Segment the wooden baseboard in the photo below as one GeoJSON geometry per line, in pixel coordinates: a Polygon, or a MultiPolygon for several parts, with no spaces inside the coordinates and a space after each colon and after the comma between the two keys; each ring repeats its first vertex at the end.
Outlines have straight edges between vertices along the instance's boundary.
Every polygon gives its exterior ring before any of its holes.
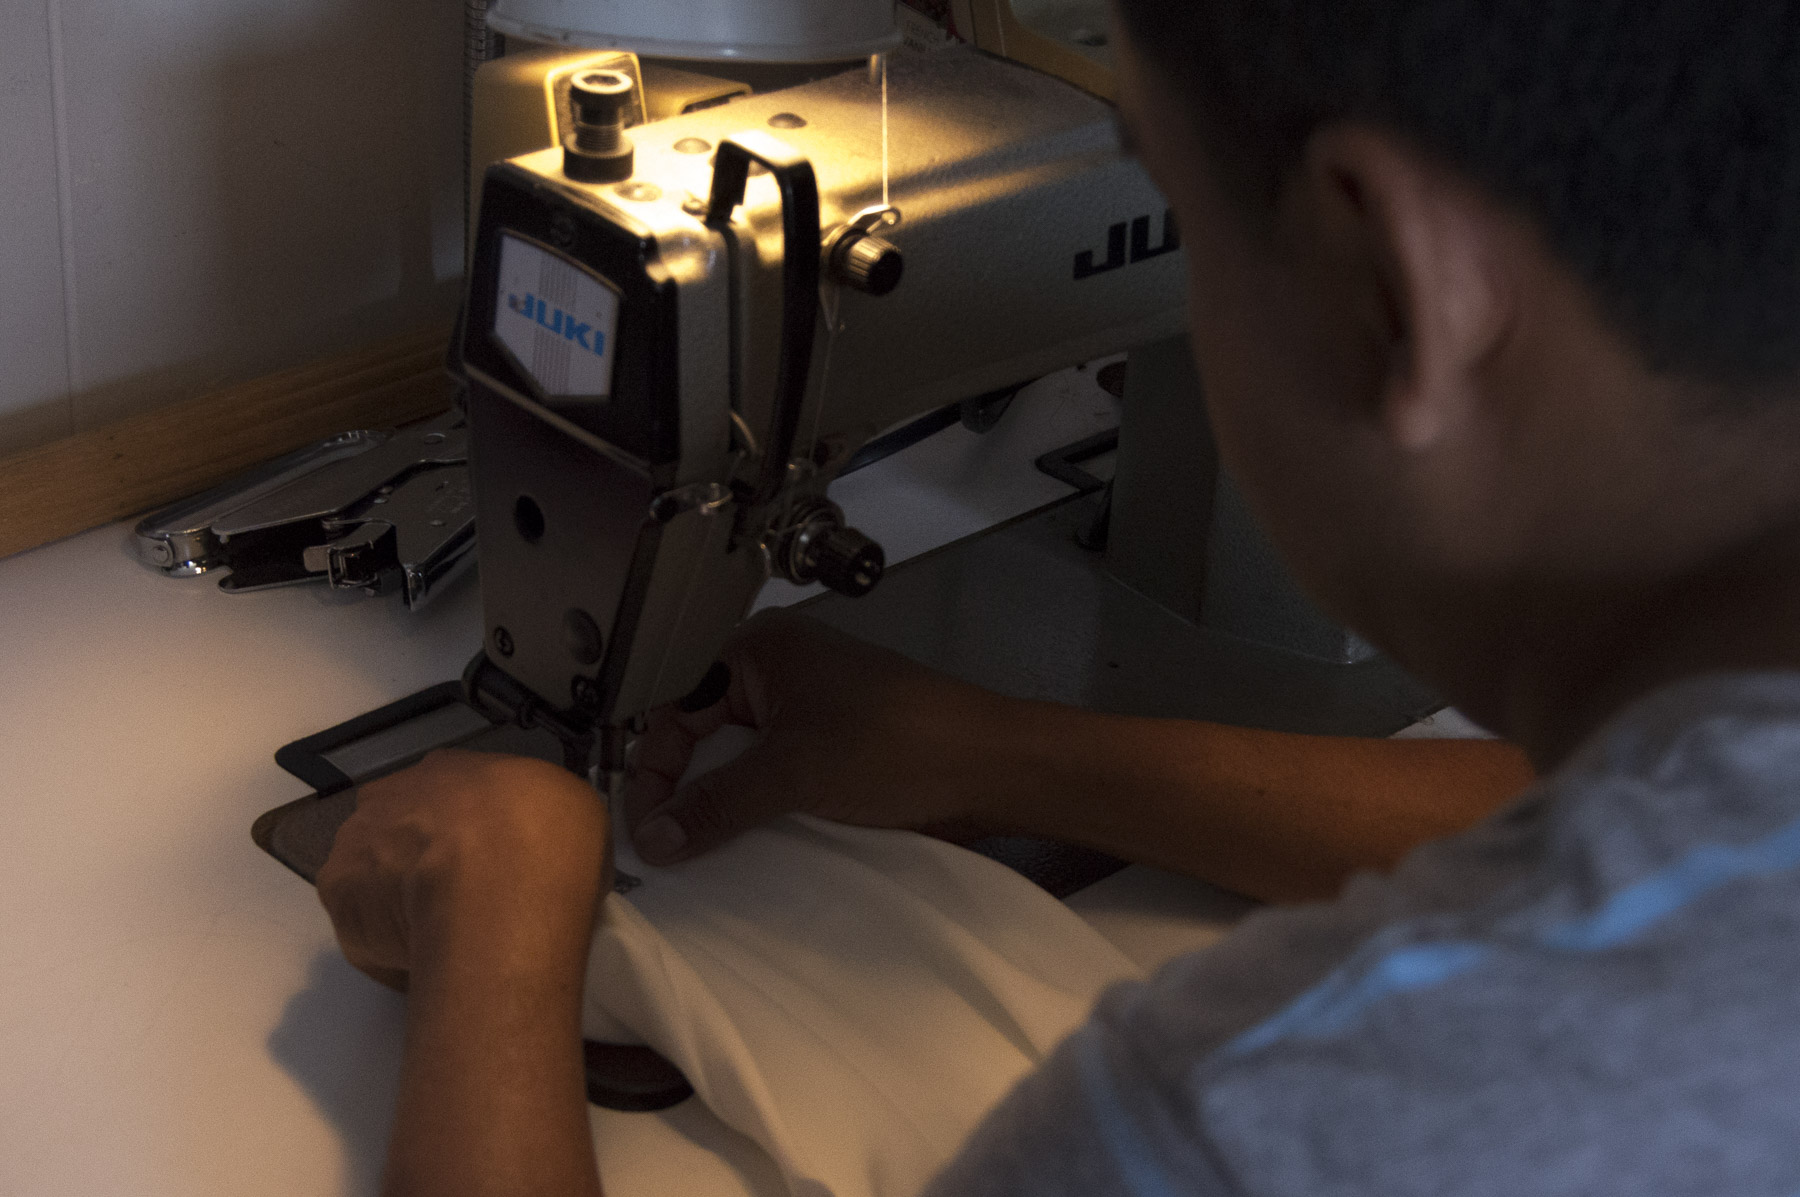
{"type": "Polygon", "coordinates": [[[452,386],[442,365],[450,331],[442,326],[385,341],[366,350],[284,372],[162,408],[0,459],[0,558],[148,510],[209,487],[250,466],[335,433],[353,429],[391,427],[442,412],[451,404],[452,386]]]}

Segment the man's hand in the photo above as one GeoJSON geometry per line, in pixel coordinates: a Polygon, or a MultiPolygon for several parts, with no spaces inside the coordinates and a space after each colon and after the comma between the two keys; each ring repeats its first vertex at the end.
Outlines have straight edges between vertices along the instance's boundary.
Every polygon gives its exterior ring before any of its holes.
{"type": "Polygon", "coordinates": [[[797,615],[778,610],[764,613],[744,625],[722,653],[732,676],[724,698],[697,713],[667,707],[652,714],[639,745],[624,807],[637,850],[650,863],[670,863],[707,850],[745,829],[789,812],[804,812],[860,825],[975,833],[989,773],[988,731],[1012,709],[1026,706],[963,683],[797,615]],[[756,729],[764,738],[738,759],[675,791],[699,741],[729,723],[756,729]]]}
{"type": "Polygon", "coordinates": [[[409,972],[463,941],[480,942],[490,951],[509,945],[535,952],[555,943],[586,943],[610,865],[606,811],[592,788],[566,771],[534,759],[441,749],[411,768],[368,784],[359,793],[357,811],[342,827],[317,880],[319,896],[330,914],[346,959],[376,980],[404,990],[409,972]]]}
{"type": "Polygon", "coordinates": [[[1012,832],[1064,840],[1185,873],[1267,901],[1327,898],[1357,869],[1386,869],[1420,843],[1466,828],[1518,793],[1534,776],[1519,750],[1494,741],[1395,741],[1293,735],[1183,720],[1129,718],[1000,696],[954,680],[792,613],[776,611],[747,622],[723,653],[732,675],[725,698],[696,713],[667,708],[652,715],[627,793],[626,813],[639,854],[656,864],[684,859],[782,813],[802,811],[845,822],[967,836],[1012,832]],[[675,792],[699,740],[729,723],[757,729],[763,740],[740,758],[675,792]]]}
{"type": "Polygon", "coordinates": [[[383,1191],[391,1196],[472,1197],[553,1193],[563,1197],[598,1197],[600,1192],[584,1098],[580,1021],[582,988],[593,923],[609,877],[608,827],[603,804],[586,782],[539,760],[441,750],[410,769],[363,787],[357,812],[342,827],[317,883],[346,957],[370,976],[408,992],[405,1060],[383,1191]]]}

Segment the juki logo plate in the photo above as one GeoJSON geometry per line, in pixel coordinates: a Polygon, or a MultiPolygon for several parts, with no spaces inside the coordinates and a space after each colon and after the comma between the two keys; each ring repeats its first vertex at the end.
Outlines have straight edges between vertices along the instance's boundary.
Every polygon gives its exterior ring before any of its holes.
{"type": "Polygon", "coordinates": [[[608,283],[556,254],[513,235],[502,235],[493,333],[549,396],[606,399],[612,391],[616,327],[620,299],[608,283]]]}

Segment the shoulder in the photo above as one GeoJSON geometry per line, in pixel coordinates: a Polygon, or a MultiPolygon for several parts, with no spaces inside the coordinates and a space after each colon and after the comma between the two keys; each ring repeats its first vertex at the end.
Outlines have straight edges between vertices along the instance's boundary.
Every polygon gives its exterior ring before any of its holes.
{"type": "Polygon", "coordinates": [[[1586,1193],[1793,1192],[1800,1187],[1800,1007],[1800,755],[1800,679],[1776,676],[1705,679],[1657,696],[1624,715],[1537,793],[1536,861],[1474,904],[1392,919],[1307,990],[1195,1063],[1190,1076],[1194,1117],[1228,1172],[1254,1190],[1408,1193],[1586,1193]]]}
{"type": "Polygon", "coordinates": [[[1274,1016],[1195,1064],[1188,1078],[1192,1117],[1229,1174],[1253,1191],[1409,1193],[1688,1193],[1705,1191],[1786,1194],[1800,1189],[1800,1166],[1791,1149],[1800,1136],[1800,978],[1790,949],[1800,935],[1800,885],[1767,878],[1672,918],[1653,932],[1625,938],[1510,934],[1401,938],[1375,945],[1274,1016]]]}

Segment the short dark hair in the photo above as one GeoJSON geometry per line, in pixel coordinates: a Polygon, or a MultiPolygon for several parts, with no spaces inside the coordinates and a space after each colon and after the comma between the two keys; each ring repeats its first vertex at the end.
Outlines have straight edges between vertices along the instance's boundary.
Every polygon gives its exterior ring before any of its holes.
{"type": "Polygon", "coordinates": [[[1592,288],[1610,320],[1636,343],[1653,369],[1731,386],[1766,384],[1800,376],[1800,0],[1117,0],[1134,47],[1195,105],[1200,131],[1253,201],[1271,202],[1315,129],[1352,119],[1392,129],[1536,221],[1555,252],[1592,288]]]}

